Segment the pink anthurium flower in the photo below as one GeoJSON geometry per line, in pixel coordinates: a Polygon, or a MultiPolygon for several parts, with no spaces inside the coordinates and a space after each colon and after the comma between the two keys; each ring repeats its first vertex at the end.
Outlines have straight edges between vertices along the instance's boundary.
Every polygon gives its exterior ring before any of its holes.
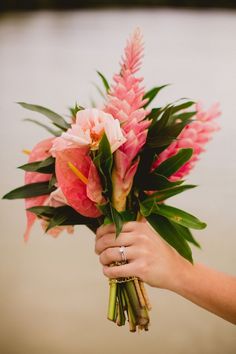
{"type": "MultiPolygon", "coordinates": [[[[54,138],[50,138],[42,141],[37,144],[33,149],[29,156],[29,163],[43,160],[50,156],[51,156],[50,152],[54,138]]],[[[25,184],[28,184],[41,182],[45,182],[50,180],[51,176],[50,174],[46,174],[35,172],[25,172],[25,184]]],[[[36,206],[42,206],[48,197],[47,195],[43,196],[34,197],[25,199],[25,205],[26,209],[36,206]]],[[[27,241],[29,237],[30,231],[34,223],[37,218],[36,215],[30,212],[26,211],[27,219],[27,227],[24,236],[25,241],[27,241]]]]}
{"type": "Polygon", "coordinates": [[[100,204],[104,202],[104,199],[102,195],[102,185],[97,170],[88,154],[88,147],[84,147],[82,148],[74,148],[56,152],[56,175],[58,183],[69,205],[82,215],[95,218],[101,215],[101,213],[95,204],[100,204]]]}

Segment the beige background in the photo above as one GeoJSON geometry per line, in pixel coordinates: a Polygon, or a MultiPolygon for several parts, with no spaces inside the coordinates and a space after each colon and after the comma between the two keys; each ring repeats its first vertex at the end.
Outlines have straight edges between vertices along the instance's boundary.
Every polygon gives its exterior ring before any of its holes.
{"type": "MultiPolygon", "coordinates": [[[[118,63],[127,35],[139,24],[145,35],[146,49],[143,71],[146,87],[167,83],[174,83],[160,95],[160,104],[182,97],[201,99],[208,105],[218,99],[222,106],[221,131],[217,134],[197,167],[189,178],[189,182],[199,184],[199,188],[172,199],[172,204],[188,210],[205,220],[209,225],[206,230],[194,233],[202,245],[202,251],[194,251],[197,260],[231,274],[235,274],[235,197],[236,105],[236,12],[143,11],[132,11],[70,12],[9,15],[0,17],[0,115],[1,195],[23,183],[23,173],[15,168],[27,160],[20,150],[31,147],[39,140],[48,135],[41,128],[22,122],[22,118],[33,117],[32,113],[23,110],[13,102],[21,100],[46,105],[62,114],[76,100],[83,105],[89,105],[89,97],[97,97],[91,82],[97,81],[95,69],[100,69],[110,79],[113,73],[118,70],[118,63]]],[[[77,228],[74,236],[64,234],[56,240],[44,235],[38,225],[34,228],[29,243],[25,245],[22,239],[25,223],[23,201],[1,201],[0,274],[0,354],[7,354],[100,354],[137,353],[183,354],[236,353],[236,331],[234,326],[201,309],[172,293],[155,289],[148,289],[153,305],[150,333],[130,334],[126,328],[117,328],[105,319],[108,293],[107,280],[103,277],[97,258],[93,252],[94,236],[83,227],[77,228]]]]}

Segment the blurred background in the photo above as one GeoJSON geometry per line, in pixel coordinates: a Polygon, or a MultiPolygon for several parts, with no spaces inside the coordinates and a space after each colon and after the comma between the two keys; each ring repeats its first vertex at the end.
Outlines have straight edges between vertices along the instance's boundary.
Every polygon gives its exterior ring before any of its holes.
{"type": "MultiPolygon", "coordinates": [[[[156,104],[164,104],[182,97],[187,97],[203,101],[207,108],[216,101],[220,102],[222,110],[220,121],[221,129],[210,144],[206,153],[188,179],[189,183],[197,183],[199,187],[173,199],[172,204],[192,212],[208,223],[208,229],[194,234],[202,245],[202,250],[194,250],[195,260],[217,269],[235,275],[235,197],[236,162],[234,154],[236,150],[236,95],[236,22],[235,1],[226,0],[206,1],[197,0],[173,1],[97,1],[93,0],[81,1],[8,1],[0,3],[0,116],[1,122],[0,137],[1,195],[14,188],[23,184],[23,173],[15,167],[26,162],[27,157],[20,151],[32,148],[36,142],[49,136],[44,130],[21,120],[37,116],[20,108],[15,102],[20,101],[42,104],[62,114],[68,115],[68,107],[76,102],[89,107],[91,100],[102,103],[92,83],[100,83],[96,76],[96,70],[101,70],[111,82],[113,73],[119,70],[119,61],[127,38],[137,25],[142,29],[145,41],[145,54],[142,71],[147,88],[168,83],[172,84],[160,94],[156,104]]],[[[0,354],[116,354],[120,353],[175,354],[232,354],[236,352],[236,331],[235,326],[205,311],[176,295],[167,291],[148,288],[153,306],[149,333],[131,334],[127,328],[118,328],[106,319],[108,284],[102,273],[97,257],[94,253],[94,235],[84,227],[77,227],[74,235],[63,234],[56,240],[43,234],[39,225],[35,225],[28,244],[23,243],[25,223],[24,205],[22,201],[1,201],[0,274],[0,354]]]]}

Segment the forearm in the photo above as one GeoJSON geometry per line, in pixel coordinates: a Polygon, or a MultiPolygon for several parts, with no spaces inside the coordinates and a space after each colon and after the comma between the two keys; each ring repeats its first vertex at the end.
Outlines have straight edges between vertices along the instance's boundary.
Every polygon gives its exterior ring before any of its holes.
{"type": "Polygon", "coordinates": [[[235,324],[236,324],[236,280],[235,278],[220,272],[210,269],[203,265],[199,264],[193,265],[189,264],[184,267],[184,269],[179,276],[179,280],[175,283],[174,291],[185,298],[207,310],[235,324]]]}

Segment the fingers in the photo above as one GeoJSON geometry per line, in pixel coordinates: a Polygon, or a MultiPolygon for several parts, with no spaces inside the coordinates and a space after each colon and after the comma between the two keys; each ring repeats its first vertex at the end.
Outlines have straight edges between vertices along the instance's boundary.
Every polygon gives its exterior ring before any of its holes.
{"type": "Polygon", "coordinates": [[[110,266],[104,266],[103,271],[104,275],[111,279],[116,278],[123,278],[137,276],[135,273],[135,268],[133,263],[129,263],[124,265],[118,266],[108,267],[110,266]]]}
{"type": "Polygon", "coordinates": [[[101,254],[105,249],[113,247],[128,246],[132,245],[135,239],[135,235],[131,232],[124,233],[122,232],[116,239],[115,233],[110,233],[106,234],[98,239],[95,244],[95,250],[96,254],[101,254]]]}
{"type": "MultiPolygon", "coordinates": [[[[118,247],[114,247],[112,248],[108,248],[103,251],[100,255],[99,259],[101,264],[103,265],[107,265],[111,264],[115,262],[120,262],[123,260],[119,251],[119,249],[118,247]]],[[[130,261],[134,259],[135,257],[135,248],[133,247],[125,247],[125,254],[127,261],[130,261]]]]}
{"type": "MultiPolygon", "coordinates": [[[[103,225],[98,228],[96,234],[96,238],[97,240],[105,234],[110,233],[115,233],[116,229],[114,224],[109,224],[107,225],[103,225]]],[[[138,226],[138,222],[134,221],[132,222],[128,222],[123,225],[122,230],[123,234],[125,232],[129,232],[134,231],[137,226],[138,226]]]]}

